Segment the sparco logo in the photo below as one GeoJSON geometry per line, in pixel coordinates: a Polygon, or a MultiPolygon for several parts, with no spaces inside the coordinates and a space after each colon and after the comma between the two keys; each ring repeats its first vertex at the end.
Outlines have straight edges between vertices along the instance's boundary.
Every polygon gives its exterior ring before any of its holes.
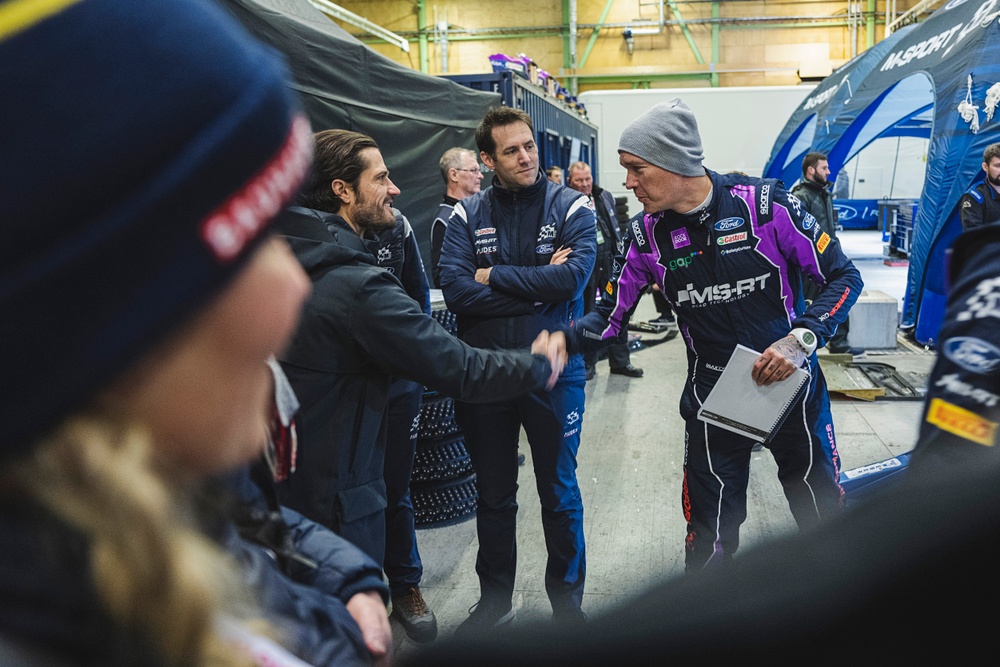
{"type": "Polygon", "coordinates": [[[632,230],[638,244],[642,246],[646,245],[645,239],[643,233],[642,226],[638,220],[632,221],[632,230]]]}
{"type": "Polygon", "coordinates": [[[940,378],[935,385],[937,387],[942,387],[948,392],[956,395],[970,398],[979,403],[988,407],[993,407],[997,405],[999,396],[988,391],[974,386],[961,380],[958,374],[949,374],[940,378]]]}
{"type": "Polygon", "coordinates": [[[731,217],[719,221],[715,223],[714,227],[716,231],[724,232],[739,228],[744,224],[744,219],[737,217],[731,217]]]}
{"type": "Polygon", "coordinates": [[[678,291],[676,300],[678,304],[690,302],[693,307],[714,302],[725,302],[743,298],[748,294],[756,290],[765,288],[766,279],[770,277],[771,272],[759,276],[737,281],[734,287],[729,283],[708,286],[700,290],[695,289],[693,283],[688,283],[685,289],[678,291]]]}
{"type": "Polygon", "coordinates": [[[989,374],[1000,365],[1000,349],[985,341],[970,337],[957,337],[949,340],[944,344],[943,351],[946,357],[965,369],[977,374],[989,374]]]}
{"type": "Polygon", "coordinates": [[[767,199],[769,195],[770,188],[771,188],[770,184],[764,183],[760,189],[759,212],[761,215],[765,215],[767,212],[767,199]]]}

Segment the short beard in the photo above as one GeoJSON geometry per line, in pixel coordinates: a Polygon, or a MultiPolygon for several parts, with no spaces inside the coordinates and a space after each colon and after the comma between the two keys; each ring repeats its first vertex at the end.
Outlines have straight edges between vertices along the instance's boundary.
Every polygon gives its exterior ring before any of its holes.
{"type": "Polygon", "coordinates": [[[381,204],[376,204],[367,201],[363,201],[358,209],[354,213],[354,217],[353,221],[360,230],[370,230],[377,233],[394,227],[396,223],[395,216],[390,212],[386,212],[381,204]]]}
{"type": "Polygon", "coordinates": [[[813,181],[814,183],[821,187],[825,187],[829,185],[829,181],[817,174],[815,174],[813,181]]]}
{"type": "Polygon", "coordinates": [[[999,188],[1000,188],[1000,174],[995,178],[987,173],[987,179],[990,184],[999,188]]]}

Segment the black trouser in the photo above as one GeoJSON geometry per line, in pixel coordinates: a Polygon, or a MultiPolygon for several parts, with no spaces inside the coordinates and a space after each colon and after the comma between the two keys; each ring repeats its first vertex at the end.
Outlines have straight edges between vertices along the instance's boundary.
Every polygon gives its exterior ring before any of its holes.
{"type": "MultiPolygon", "coordinates": [[[[612,369],[623,368],[630,365],[630,351],[627,340],[613,343],[602,350],[583,354],[585,366],[589,369],[595,366],[598,361],[606,356],[612,369]]],[[[590,282],[584,293],[584,314],[590,313],[596,307],[598,291],[606,284],[606,280],[602,272],[595,269],[590,282]]]]}
{"type": "Polygon", "coordinates": [[[669,303],[659,290],[652,290],[654,303],[660,317],[669,317],[673,315],[672,309],[669,303]]]}
{"type": "MultiPolygon", "coordinates": [[[[685,458],[682,504],[688,524],[686,542],[686,569],[690,571],[725,563],[731,560],[739,547],[739,530],[747,515],[747,488],[749,477],[751,452],[755,441],[699,420],[695,416],[700,397],[707,395],[708,387],[693,391],[689,383],[682,401],[682,416],[685,420],[685,458]]],[[[773,456],[778,468],[778,476],[794,519],[801,530],[815,525],[821,520],[841,513],[843,509],[843,491],[839,483],[839,455],[837,451],[827,386],[817,363],[812,361],[813,376],[806,394],[791,411],[787,419],[766,446],[773,456]]]]}

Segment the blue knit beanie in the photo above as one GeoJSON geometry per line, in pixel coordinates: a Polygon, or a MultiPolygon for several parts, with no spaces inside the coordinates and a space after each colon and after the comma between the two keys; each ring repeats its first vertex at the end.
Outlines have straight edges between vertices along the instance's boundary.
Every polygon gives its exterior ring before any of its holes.
{"type": "Polygon", "coordinates": [[[0,0],[0,351],[3,387],[0,403],[0,459],[16,456],[101,390],[190,317],[236,275],[272,218],[293,197],[310,162],[311,128],[286,85],[286,71],[280,57],[249,37],[225,12],[204,0],[0,0]]]}

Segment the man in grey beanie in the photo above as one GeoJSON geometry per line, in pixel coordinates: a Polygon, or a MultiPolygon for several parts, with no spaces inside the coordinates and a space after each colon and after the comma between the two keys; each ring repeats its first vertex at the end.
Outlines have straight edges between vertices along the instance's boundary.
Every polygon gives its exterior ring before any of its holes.
{"type": "Polygon", "coordinates": [[[631,123],[623,133],[619,141],[619,153],[628,153],[645,158],[649,163],[681,176],[695,178],[705,176],[705,170],[702,164],[704,156],[696,118],[687,105],[679,98],[655,105],[651,110],[631,123]]]}
{"type": "Polygon", "coordinates": [[[644,212],[630,220],[611,294],[573,327],[569,334],[571,348],[586,351],[611,343],[627,325],[629,314],[649,284],[656,284],[675,312],[688,349],[688,374],[679,409],[686,422],[683,506],[687,520],[686,567],[690,571],[730,562],[739,545],[739,528],[746,517],[746,498],[751,450],[756,440],[698,419],[697,414],[738,344],[760,352],[750,375],[759,386],[786,380],[798,366],[806,366],[812,375],[783,422],[763,442],[772,451],[792,514],[802,529],[842,511],[843,499],[828,390],[814,353],[846,318],[863,285],[858,271],[842,252],[837,240],[821,230],[794,197],[788,197],[780,181],[714,172],[703,167],[703,152],[696,119],[684,102],[677,99],[657,105],[626,127],[619,141],[620,164],[627,170],[626,185],[644,206],[644,212]],[[798,273],[820,285],[820,294],[807,306],[803,298],[798,273]]]}

